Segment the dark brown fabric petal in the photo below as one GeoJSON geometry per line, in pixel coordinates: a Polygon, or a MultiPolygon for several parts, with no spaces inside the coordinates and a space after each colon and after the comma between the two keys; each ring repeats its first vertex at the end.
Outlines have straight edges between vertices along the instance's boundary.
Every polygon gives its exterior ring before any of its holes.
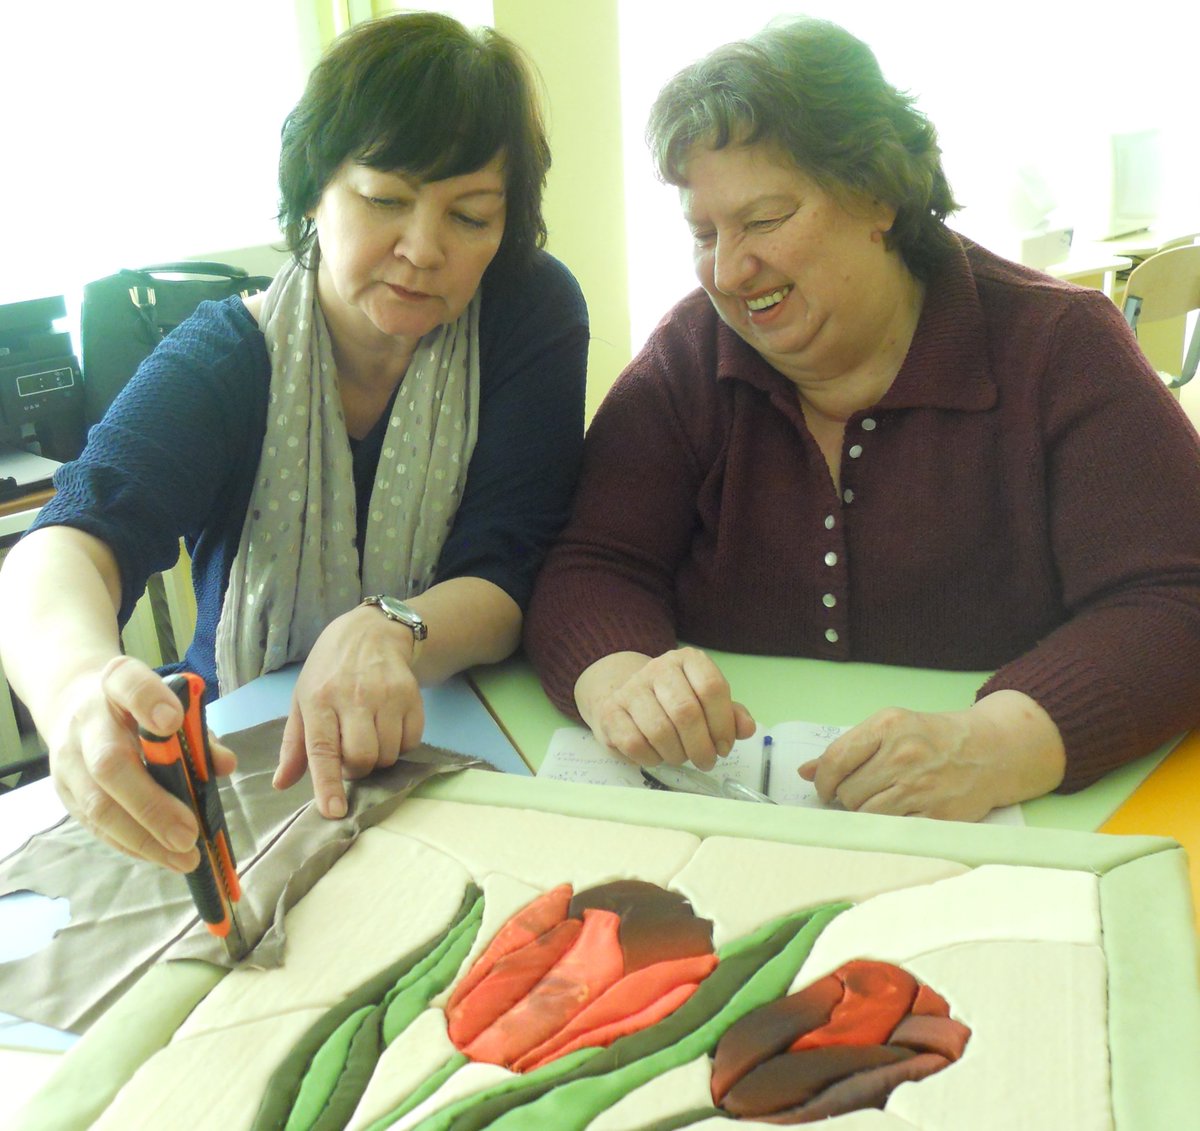
{"type": "Polygon", "coordinates": [[[910,1050],[885,1046],[830,1046],[775,1056],[750,1072],[726,1092],[722,1105],[725,1111],[740,1118],[756,1118],[798,1108],[846,1077],[914,1058],[910,1050]]]}
{"type": "Polygon", "coordinates": [[[889,1040],[889,1044],[910,1048],[918,1052],[932,1052],[954,1061],[961,1057],[971,1032],[966,1026],[951,1018],[928,1015],[911,1015],[899,1023],[889,1040]]]}
{"type": "Polygon", "coordinates": [[[696,917],[689,901],[683,896],[648,882],[622,879],[575,894],[567,914],[581,919],[584,909],[593,908],[614,912],[621,920],[619,939],[625,963],[625,974],[664,961],[713,953],[712,921],[696,917]]]}
{"type": "Polygon", "coordinates": [[[740,1019],[722,1037],[715,1054],[712,1075],[712,1094],[715,1103],[720,1104],[732,1085],[764,1061],[787,1050],[800,1035],[826,1025],[843,992],[843,982],[831,973],[799,991],[753,1011],[740,1019]]]}
{"type": "Polygon", "coordinates": [[[813,1122],[853,1111],[871,1108],[882,1109],[892,1091],[902,1083],[919,1080],[940,1070],[950,1063],[946,1058],[932,1054],[920,1054],[899,1062],[882,1066],[861,1072],[835,1083],[802,1107],[797,1118],[791,1121],[797,1123],[813,1122]]]}

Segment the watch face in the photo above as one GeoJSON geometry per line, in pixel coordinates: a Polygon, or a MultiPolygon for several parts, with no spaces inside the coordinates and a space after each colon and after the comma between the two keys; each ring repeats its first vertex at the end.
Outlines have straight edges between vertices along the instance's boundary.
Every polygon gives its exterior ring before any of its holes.
{"type": "Polygon", "coordinates": [[[382,594],[378,599],[379,604],[389,617],[408,623],[413,615],[409,609],[400,602],[395,599],[382,594]]]}
{"type": "Polygon", "coordinates": [[[402,602],[387,595],[380,595],[367,599],[372,603],[376,603],[389,618],[404,624],[412,630],[417,641],[424,640],[427,635],[427,627],[422,617],[414,610],[402,602]]]}

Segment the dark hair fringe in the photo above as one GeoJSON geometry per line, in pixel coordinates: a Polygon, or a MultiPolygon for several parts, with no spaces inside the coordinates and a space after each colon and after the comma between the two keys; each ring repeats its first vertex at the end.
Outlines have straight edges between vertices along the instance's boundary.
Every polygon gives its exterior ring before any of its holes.
{"type": "Polygon", "coordinates": [[[872,51],[849,32],[827,21],[804,18],[769,28],[747,40],[725,45],[678,73],[660,92],[651,111],[646,136],[660,179],[675,186],[683,183],[688,155],[696,144],[712,148],[763,143],[777,146],[805,173],[843,201],[853,196],[885,202],[897,211],[886,245],[898,249],[912,274],[925,279],[954,238],[943,222],[957,207],[943,169],[935,128],[910,97],[886,82],[872,51]]]}
{"type": "Polygon", "coordinates": [[[472,32],[450,17],[432,13],[403,13],[366,21],[339,37],[311,73],[303,96],[284,121],[279,166],[280,203],[278,216],[289,250],[302,263],[309,257],[316,236],[311,215],[334,174],[347,160],[432,181],[474,172],[501,153],[505,156],[506,220],[501,246],[489,271],[520,267],[548,238],[541,203],[550,158],[535,72],[513,42],[489,28],[472,32]]]}

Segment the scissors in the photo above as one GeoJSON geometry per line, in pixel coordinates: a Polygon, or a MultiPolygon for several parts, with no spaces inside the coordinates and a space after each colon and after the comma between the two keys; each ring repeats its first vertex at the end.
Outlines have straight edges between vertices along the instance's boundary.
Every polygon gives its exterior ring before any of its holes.
{"type": "Polygon", "coordinates": [[[165,683],[179,699],[185,714],[183,725],[173,735],[159,736],[139,727],[143,759],[152,779],[192,809],[198,823],[199,866],[185,877],[195,905],[210,932],[221,939],[230,958],[237,963],[250,951],[234,907],[242,894],[212,761],[203,709],[204,679],[192,673],[179,673],[165,677],[165,683]]]}

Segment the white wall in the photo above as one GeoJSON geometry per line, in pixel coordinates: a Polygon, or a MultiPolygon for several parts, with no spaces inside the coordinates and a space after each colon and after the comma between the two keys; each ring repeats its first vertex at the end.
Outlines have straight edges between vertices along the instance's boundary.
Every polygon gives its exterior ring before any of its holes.
{"type": "Polygon", "coordinates": [[[302,89],[304,76],[295,0],[19,0],[0,4],[0,255],[0,303],[75,291],[82,283],[123,267],[278,240],[276,176],[279,126],[302,89]]]}
{"type": "Polygon", "coordinates": [[[723,42],[755,33],[776,16],[802,12],[840,23],[872,46],[889,81],[913,94],[939,130],[948,177],[964,210],[951,220],[954,227],[1007,255],[1032,210],[1021,186],[1030,183],[1061,208],[1069,224],[1087,188],[1085,173],[1095,167],[1095,147],[1106,130],[1161,124],[1168,141],[1167,212],[1200,212],[1200,146],[1195,145],[1196,51],[1200,41],[1200,5],[1167,0],[1116,3],[1111,0],[1010,0],[1002,6],[969,4],[958,0],[812,0],[805,4],[732,4],[725,0],[620,0],[621,52],[633,338],[636,349],[668,306],[693,286],[688,235],[679,217],[674,191],[655,183],[641,133],[657,89],[678,69],[723,42]]]}
{"type": "MultiPolygon", "coordinates": [[[[299,93],[316,49],[309,0],[0,0],[0,303],[66,292],[120,267],[275,242],[277,130],[299,93]]],[[[950,181],[967,207],[953,222],[963,231],[998,247],[1012,230],[1022,167],[1039,171],[1062,202],[1070,197],[1070,175],[1087,167],[1080,146],[1104,129],[1158,120],[1175,143],[1168,149],[1168,207],[1181,212],[1196,207],[1200,162],[1192,121],[1196,46],[1200,41],[1200,4],[1162,0],[1116,3],[1111,0],[1012,0],[994,11],[947,0],[811,0],[803,10],[839,21],[872,44],[890,80],[912,91],[940,129],[950,181]]],[[[672,191],[656,183],[641,138],[646,115],[657,90],[677,69],[725,40],[754,33],[774,16],[800,10],[796,4],[737,5],[724,0],[618,0],[630,302],[635,350],[667,307],[692,287],[689,240],[672,191]]],[[[473,24],[491,21],[490,0],[446,0],[432,5],[473,24]]],[[[587,101],[589,90],[553,90],[551,109],[573,96],[587,101]]]]}

